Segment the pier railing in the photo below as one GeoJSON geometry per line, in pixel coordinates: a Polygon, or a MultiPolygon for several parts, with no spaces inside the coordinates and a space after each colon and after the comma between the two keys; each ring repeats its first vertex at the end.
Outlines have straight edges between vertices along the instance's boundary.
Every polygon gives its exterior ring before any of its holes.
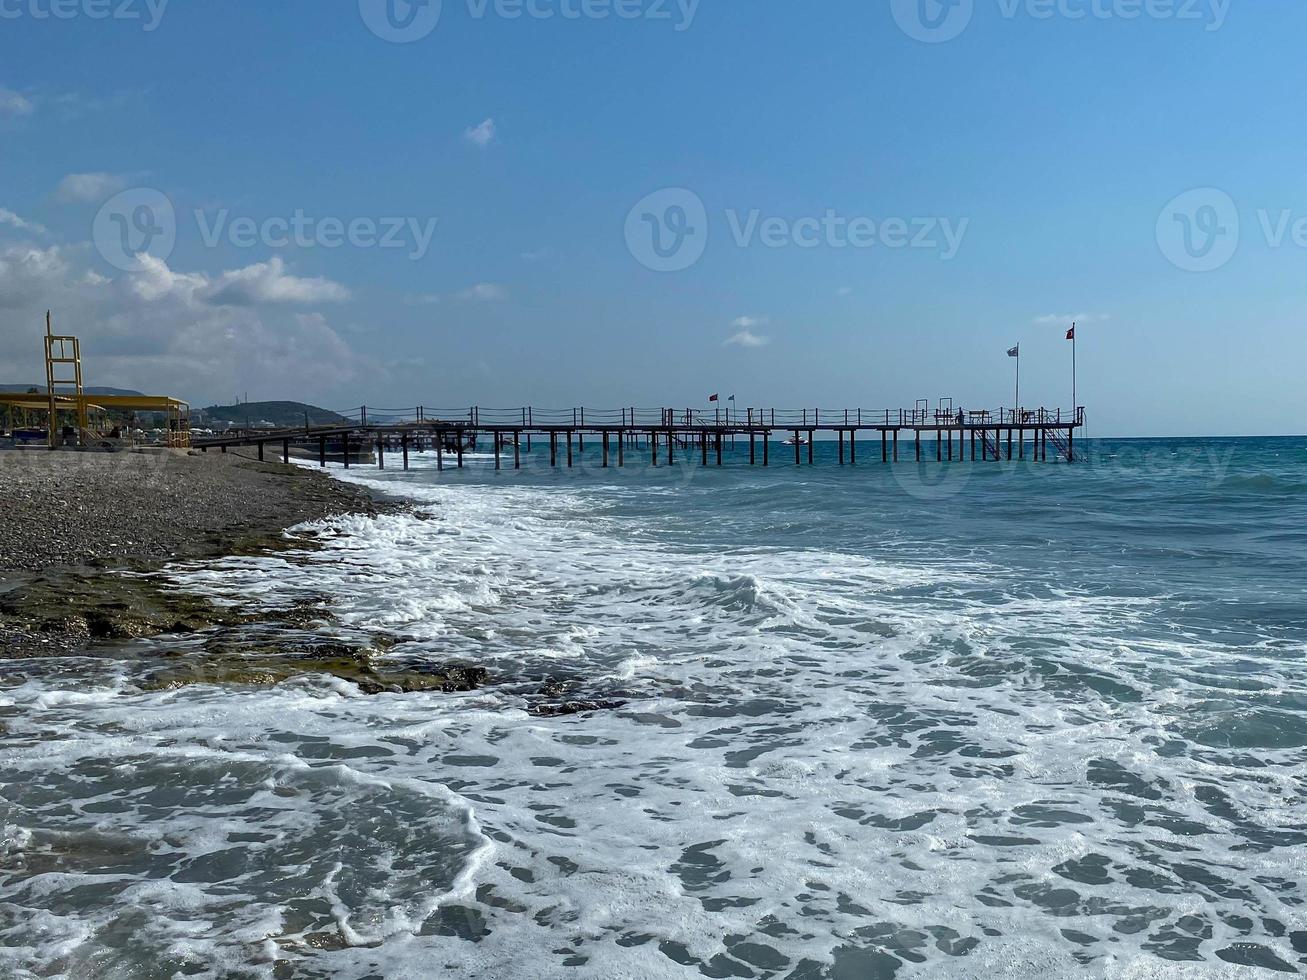
{"type": "Polygon", "coordinates": [[[495,408],[476,406],[453,408],[414,407],[392,408],[365,406],[335,412],[350,423],[366,426],[444,423],[477,427],[566,428],[762,428],[780,429],[903,428],[1075,425],[1084,424],[1084,408],[1001,408],[993,409],[942,408],[931,409],[803,408],[788,409],[726,406],[713,408],[643,408],[634,406],[614,409],[574,408],[495,408]]]}
{"type": "Polygon", "coordinates": [[[319,465],[326,466],[330,443],[348,468],[357,448],[375,445],[378,466],[382,466],[386,448],[398,446],[406,470],[411,449],[435,446],[438,470],[443,466],[443,452],[453,452],[459,466],[480,435],[492,437],[496,470],[500,468],[504,451],[511,447],[513,466],[520,469],[522,440],[530,453],[532,436],[548,437],[551,465],[557,465],[560,441],[564,444],[569,468],[573,463],[573,440],[583,452],[586,436],[599,436],[605,468],[609,463],[611,443],[616,436],[617,466],[623,466],[626,447],[647,443],[652,465],[657,465],[660,444],[665,446],[669,465],[674,459],[674,449],[697,446],[706,467],[712,442],[717,462],[721,466],[724,442],[733,444],[737,435],[748,439],[750,464],[756,463],[758,443],[762,445],[762,466],[768,466],[770,445],[777,433],[792,433],[796,465],[806,444],[809,466],[814,462],[813,444],[821,431],[838,443],[840,463],[844,462],[846,441],[850,463],[855,462],[859,433],[878,432],[882,462],[900,460],[900,436],[906,431],[912,438],[912,458],[921,462],[923,435],[933,443],[936,461],[953,460],[955,436],[960,460],[967,442],[971,458],[1000,459],[1005,441],[1007,459],[1023,459],[1028,440],[1036,457],[1046,459],[1050,441],[1057,454],[1073,462],[1075,430],[1084,425],[1084,409],[956,409],[946,402],[937,409],[792,409],[715,407],[711,409],[684,408],[554,409],[521,408],[399,409],[361,406],[324,425],[296,427],[236,429],[191,440],[200,449],[253,445],[263,461],[267,445],[280,446],[283,461],[290,462],[292,441],[299,446],[316,444],[319,465]]]}

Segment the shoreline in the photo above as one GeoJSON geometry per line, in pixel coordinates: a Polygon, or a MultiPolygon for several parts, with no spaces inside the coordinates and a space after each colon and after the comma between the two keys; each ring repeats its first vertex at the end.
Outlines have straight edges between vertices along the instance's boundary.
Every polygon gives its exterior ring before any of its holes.
{"type": "Polygon", "coordinates": [[[303,467],[259,460],[236,453],[219,454],[180,450],[109,453],[76,453],[23,450],[0,452],[3,527],[0,531],[0,644],[8,658],[23,659],[76,655],[100,642],[136,638],[221,624],[232,615],[203,600],[161,586],[154,574],[170,562],[276,550],[288,529],[302,523],[350,514],[376,515],[406,506],[381,500],[365,489],[303,467]]]}

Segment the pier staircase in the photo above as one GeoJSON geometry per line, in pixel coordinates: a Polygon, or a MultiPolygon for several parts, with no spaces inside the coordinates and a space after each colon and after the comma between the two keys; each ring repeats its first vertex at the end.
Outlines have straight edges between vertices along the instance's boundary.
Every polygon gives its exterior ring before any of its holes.
{"type": "Polygon", "coordinates": [[[1002,458],[1001,453],[1001,442],[997,430],[982,429],[980,432],[984,451],[982,458],[992,460],[998,460],[1002,458]]]}
{"type": "Polygon", "coordinates": [[[1055,459],[1059,456],[1068,461],[1072,461],[1071,448],[1070,442],[1066,433],[1055,429],[1049,429],[1047,432],[1049,441],[1053,444],[1055,453],[1055,459]]]}

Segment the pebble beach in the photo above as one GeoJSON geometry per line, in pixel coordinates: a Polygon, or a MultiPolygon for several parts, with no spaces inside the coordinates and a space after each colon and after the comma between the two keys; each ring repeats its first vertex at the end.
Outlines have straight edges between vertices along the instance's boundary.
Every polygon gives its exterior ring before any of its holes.
{"type": "Polygon", "coordinates": [[[367,492],[304,468],[276,463],[261,463],[247,455],[161,449],[139,452],[103,453],[29,451],[0,452],[0,523],[0,579],[64,566],[114,567],[225,553],[234,543],[251,536],[273,534],[292,525],[343,513],[373,513],[378,505],[367,492]]]}
{"type": "Polygon", "coordinates": [[[374,515],[385,508],[365,490],[298,466],[261,462],[246,455],[163,449],[120,453],[0,451],[0,647],[7,657],[24,658],[78,655],[100,641],[147,636],[217,623],[217,610],[158,587],[157,571],[169,562],[210,558],[273,547],[291,526],[344,514],[374,515]]]}

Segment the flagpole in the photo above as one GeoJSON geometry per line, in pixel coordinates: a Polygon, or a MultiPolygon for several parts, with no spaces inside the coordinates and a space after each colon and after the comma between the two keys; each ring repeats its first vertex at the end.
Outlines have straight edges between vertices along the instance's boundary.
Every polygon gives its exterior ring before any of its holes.
{"type": "Polygon", "coordinates": [[[1016,388],[1014,406],[1014,413],[1019,411],[1020,407],[1019,390],[1019,369],[1020,359],[1019,344],[1017,348],[1016,365],[1016,388]]]}
{"type": "Polygon", "coordinates": [[[1077,390],[1076,386],[1077,382],[1076,373],[1076,344],[1077,340],[1076,333],[1076,325],[1073,321],[1072,333],[1073,353],[1073,391],[1072,416],[1075,417],[1077,408],[1077,390]]]}

